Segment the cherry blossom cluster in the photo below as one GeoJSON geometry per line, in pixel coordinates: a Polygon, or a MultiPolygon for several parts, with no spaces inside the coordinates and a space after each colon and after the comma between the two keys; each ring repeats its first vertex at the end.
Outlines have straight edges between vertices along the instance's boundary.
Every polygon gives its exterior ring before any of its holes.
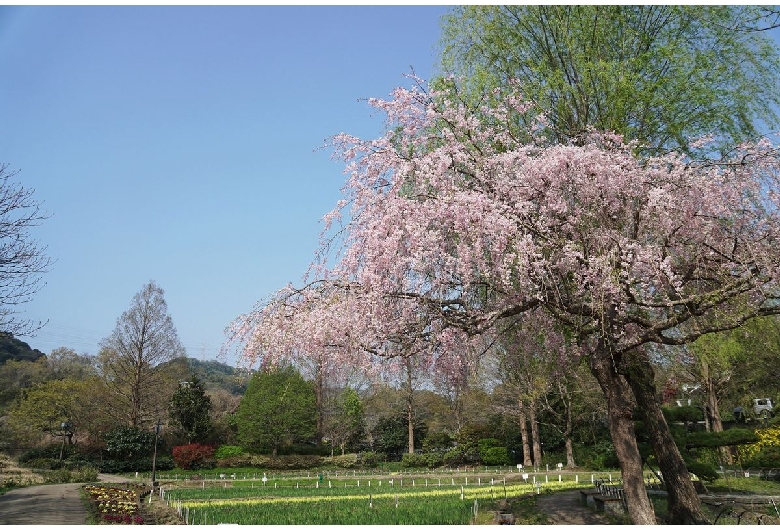
{"type": "Polygon", "coordinates": [[[304,289],[288,286],[235,321],[229,331],[247,359],[273,362],[298,355],[323,355],[332,362],[372,367],[380,357],[416,355],[428,359],[428,367],[456,372],[464,351],[478,352],[481,343],[473,338],[495,329],[496,323],[535,309],[584,340],[598,336],[622,351],[647,343],[683,343],[703,333],[735,326],[753,315],[777,312],[777,279],[780,272],[780,222],[777,150],[769,141],[740,145],[723,161],[697,162],[675,153],[647,159],[636,155],[636,147],[611,134],[594,132],[572,145],[546,143],[543,117],[510,86],[487,98],[485,104],[462,99],[456,90],[433,91],[420,82],[394,91],[389,99],[373,99],[368,103],[387,114],[387,133],[368,141],[345,134],[335,136],[330,144],[345,165],[344,197],[327,217],[323,249],[338,251],[335,265],[314,267],[304,289]]]}

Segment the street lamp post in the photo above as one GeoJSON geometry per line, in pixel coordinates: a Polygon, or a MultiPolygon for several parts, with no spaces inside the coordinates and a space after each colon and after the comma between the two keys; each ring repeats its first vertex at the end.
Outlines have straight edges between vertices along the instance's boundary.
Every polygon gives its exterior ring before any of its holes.
{"type": "Polygon", "coordinates": [[[161,428],[161,424],[159,419],[154,427],[155,434],[154,449],[153,457],[152,476],[152,486],[155,487],[157,486],[156,475],[156,466],[157,444],[158,438],[161,428]]]}
{"type": "Polygon", "coordinates": [[[60,467],[62,467],[63,454],[64,452],[65,439],[68,434],[69,430],[73,425],[68,421],[66,421],[61,423],[62,435],[63,438],[61,448],[59,459],[60,467]]]}

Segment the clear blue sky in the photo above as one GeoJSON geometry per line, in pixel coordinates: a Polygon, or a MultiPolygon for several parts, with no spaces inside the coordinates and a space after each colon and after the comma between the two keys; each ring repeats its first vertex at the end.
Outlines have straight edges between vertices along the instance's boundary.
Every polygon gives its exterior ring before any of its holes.
{"type": "Polygon", "coordinates": [[[360,98],[387,96],[411,69],[429,79],[436,62],[441,16],[450,9],[446,6],[332,7],[293,6],[185,7],[134,6],[128,7],[0,6],[0,161],[20,171],[15,180],[32,189],[51,217],[32,234],[55,262],[43,279],[46,283],[20,316],[50,322],[36,337],[19,337],[45,353],[62,346],[93,355],[142,286],[153,279],[163,288],[170,313],[189,357],[214,360],[225,338],[224,329],[234,318],[289,282],[298,283],[317,249],[322,217],[338,201],[343,165],[330,159],[330,150],[317,150],[329,136],[343,131],[369,137],[381,134],[383,123],[360,98]]]}

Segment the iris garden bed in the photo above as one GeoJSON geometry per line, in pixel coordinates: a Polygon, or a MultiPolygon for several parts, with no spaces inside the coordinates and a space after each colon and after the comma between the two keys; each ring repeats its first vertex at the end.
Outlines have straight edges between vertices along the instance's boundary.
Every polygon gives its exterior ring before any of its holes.
{"type": "Polygon", "coordinates": [[[482,511],[489,509],[500,499],[515,498],[535,492],[543,492],[575,487],[574,482],[526,483],[505,483],[501,480],[455,484],[430,480],[426,483],[409,480],[395,480],[351,481],[329,481],[276,485],[243,484],[239,481],[227,481],[221,484],[208,484],[204,481],[200,487],[164,490],[162,494],[168,504],[178,510],[182,518],[189,524],[221,524],[347,525],[400,524],[437,525],[459,525],[473,523],[482,511]]]}

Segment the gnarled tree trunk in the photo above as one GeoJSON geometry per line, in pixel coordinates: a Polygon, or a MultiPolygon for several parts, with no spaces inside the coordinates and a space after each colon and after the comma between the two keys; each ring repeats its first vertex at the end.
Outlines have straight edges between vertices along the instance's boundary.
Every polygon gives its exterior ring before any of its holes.
{"type": "Polygon", "coordinates": [[[624,355],[625,374],[635,398],[641,415],[646,427],[651,445],[658,462],[668,494],[668,524],[711,524],[701,510],[701,503],[683,459],[669,429],[657,397],[652,366],[645,353],[639,350],[634,350],[624,355]]]}
{"type": "Polygon", "coordinates": [[[649,525],[656,524],[655,514],[644,484],[642,462],[636,439],[633,414],[634,405],[631,388],[625,378],[618,373],[615,359],[605,346],[590,354],[590,369],[597,380],[606,398],[610,433],[622,473],[624,493],[629,516],[635,525],[649,525]]]}

